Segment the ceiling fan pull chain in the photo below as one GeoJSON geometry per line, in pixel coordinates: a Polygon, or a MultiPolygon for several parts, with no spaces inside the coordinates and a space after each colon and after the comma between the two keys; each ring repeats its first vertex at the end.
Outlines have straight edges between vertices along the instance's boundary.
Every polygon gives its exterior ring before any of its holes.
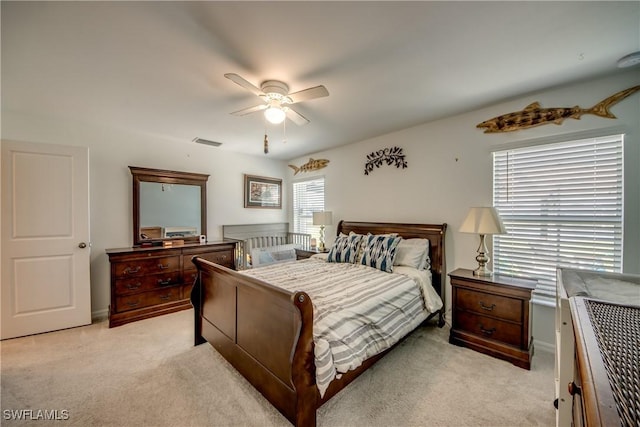
{"type": "Polygon", "coordinates": [[[264,135],[263,148],[264,154],[268,154],[268,146],[267,127],[267,121],[265,117],[264,122],[264,135]]]}

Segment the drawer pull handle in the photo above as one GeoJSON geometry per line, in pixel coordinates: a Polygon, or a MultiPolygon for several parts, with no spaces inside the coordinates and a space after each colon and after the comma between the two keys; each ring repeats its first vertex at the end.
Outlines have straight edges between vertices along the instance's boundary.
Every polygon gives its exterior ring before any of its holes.
{"type": "Polygon", "coordinates": [[[136,290],[140,288],[141,286],[141,282],[137,282],[139,283],[131,284],[127,284],[126,287],[127,289],[132,290],[136,290]]]}
{"type": "Polygon", "coordinates": [[[156,266],[161,270],[167,269],[169,268],[169,264],[164,265],[160,263],[156,266]]]}
{"type": "Polygon", "coordinates": [[[159,296],[160,299],[164,301],[166,301],[170,299],[171,298],[171,294],[165,294],[167,295],[163,295],[159,296]]]}
{"type": "Polygon", "coordinates": [[[158,278],[157,284],[161,286],[165,286],[171,284],[171,278],[169,278],[165,280],[159,279],[158,278]]]}
{"type": "Polygon", "coordinates": [[[128,267],[124,269],[124,274],[133,274],[137,273],[141,270],[141,266],[137,266],[134,268],[128,267]]]}
{"type": "Polygon", "coordinates": [[[484,334],[488,336],[491,336],[496,330],[496,328],[495,327],[490,329],[485,329],[482,324],[478,324],[480,331],[484,334]]]}
{"type": "Polygon", "coordinates": [[[139,305],[139,301],[131,302],[133,301],[129,301],[125,304],[128,304],[126,305],[132,308],[135,307],[139,305]]]}
{"type": "Polygon", "coordinates": [[[493,311],[495,307],[495,304],[491,304],[490,306],[486,305],[481,301],[479,301],[479,304],[482,309],[488,311],[493,311]]]}

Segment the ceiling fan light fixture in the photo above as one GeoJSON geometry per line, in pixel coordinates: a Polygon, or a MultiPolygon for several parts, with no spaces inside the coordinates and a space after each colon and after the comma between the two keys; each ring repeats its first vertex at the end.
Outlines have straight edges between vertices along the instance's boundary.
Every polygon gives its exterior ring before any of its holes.
{"type": "Polygon", "coordinates": [[[266,120],[273,124],[279,124],[284,121],[286,116],[285,111],[279,107],[275,106],[270,106],[264,111],[264,115],[266,120]]]}
{"type": "Polygon", "coordinates": [[[640,64],[640,51],[636,51],[619,59],[617,63],[618,68],[626,68],[634,66],[640,64]]]}

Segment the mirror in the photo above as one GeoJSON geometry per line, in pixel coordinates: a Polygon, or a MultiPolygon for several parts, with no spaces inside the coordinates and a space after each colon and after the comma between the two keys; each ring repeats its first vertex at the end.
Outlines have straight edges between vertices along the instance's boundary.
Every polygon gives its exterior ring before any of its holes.
{"type": "Polygon", "coordinates": [[[133,222],[134,246],[139,246],[145,243],[151,244],[165,240],[174,240],[179,239],[188,242],[198,242],[200,234],[206,234],[206,184],[209,175],[183,172],[152,169],[129,166],[133,177],[133,222]]]}

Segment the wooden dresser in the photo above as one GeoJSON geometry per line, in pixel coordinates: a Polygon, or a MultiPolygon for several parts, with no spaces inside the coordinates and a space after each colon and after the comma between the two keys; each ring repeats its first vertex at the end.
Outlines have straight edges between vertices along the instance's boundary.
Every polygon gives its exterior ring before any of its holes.
{"type": "Polygon", "coordinates": [[[187,244],[182,246],[109,249],[106,252],[109,258],[111,270],[111,302],[109,310],[109,328],[151,317],[191,308],[190,294],[197,272],[195,265],[191,262],[191,258],[196,255],[212,262],[235,269],[235,242],[224,241],[201,244],[187,244]]]}
{"type": "Polygon", "coordinates": [[[531,293],[536,287],[536,281],[519,279],[497,275],[486,277],[473,276],[473,270],[457,269],[449,274],[452,288],[452,326],[450,332],[450,343],[466,347],[510,362],[519,367],[530,369],[530,363],[533,352],[533,347],[530,329],[530,305],[531,293]]]}

